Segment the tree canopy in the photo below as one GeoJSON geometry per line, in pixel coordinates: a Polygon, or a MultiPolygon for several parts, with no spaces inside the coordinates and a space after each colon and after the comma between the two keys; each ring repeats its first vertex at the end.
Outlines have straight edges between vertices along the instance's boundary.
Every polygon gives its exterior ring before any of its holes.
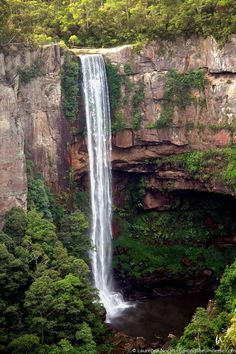
{"type": "Polygon", "coordinates": [[[180,35],[188,37],[192,35],[206,36],[212,35],[223,44],[227,41],[228,37],[235,32],[236,22],[236,5],[234,0],[111,0],[5,0],[0,0],[1,4],[0,15],[0,45],[3,47],[9,44],[18,43],[28,44],[49,42],[63,40],[67,45],[78,46],[112,46],[127,43],[142,43],[148,40],[159,39],[173,39],[180,35]]]}
{"type": "MultiPolygon", "coordinates": [[[[103,310],[98,301],[97,292],[93,287],[89,278],[90,269],[81,257],[86,258],[88,252],[91,247],[88,237],[84,234],[88,226],[88,222],[85,215],[78,209],[73,212],[67,210],[60,225],[54,225],[48,218],[49,205],[40,212],[33,208],[33,202],[27,214],[21,208],[14,208],[7,213],[4,232],[0,232],[0,352],[17,354],[24,353],[56,354],[63,353],[88,353],[92,354],[97,352],[97,345],[105,342],[106,330],[102,323],[103,310]],[[73,245],[74,249],[67,250],[63,244],[69,246],[73,245]],[[62,242],[58,238],[59,234],[62,242]]],[[[44,184],[41,180],[40,189],[42,202],[45,197],[44,184]]],[[[40,209],[41,203],[36,206],[40,209]]]]}

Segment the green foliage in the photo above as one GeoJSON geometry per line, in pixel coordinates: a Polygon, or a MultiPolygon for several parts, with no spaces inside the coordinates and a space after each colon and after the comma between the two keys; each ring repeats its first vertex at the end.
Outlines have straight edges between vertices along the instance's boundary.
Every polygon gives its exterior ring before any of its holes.
{"type": "MultiPolygon", "coordinates": [[[[66,339],[61,339],[58,345],[52,346],[50,346],[50,350],[49,354],[78,354],[80,353],[80,349],[74,346],[66,339]]],[[[48,352],[47,353],[46,351],[41,354],[47,354],[48,352]]]]}
{"type": "Polygon", "coordinates": [[[43,177],[41,174],[37,174],[35,177],[31,176],[28,177],[28,208],[29,210],[34,208],[38,211],[44,216],[50,220],[52,220],[52,214],[50,209],[50,205],[49,194],[44,182],[43,177]]]}
{"type": "Polygon", "coordinates": [[[231,266],[227,267],[221,279],[220,284],[216,292],[216,299],[219,310],[224,311],[231,313],[233,313],[235,309],[236,303],[236,260],[231,266]]]}
{"type": "Polygon", "coordinates": [[[144,82],[140,82],[138,85],[138,86],[132,98],[133,108],[135,109],[139,108],[140,104],[143,102],[145,98],[145,94],[144,90],[145,86],[144,82]]]}
{"type": "Polygon", "coordinates": [[[83,322],[80,329],[76,334],[76,338],[77,340],[80,344],[80,353],[83,354],[92,353],[90,354],[95,354],[97,353],[96,348],[96,344],[93,340],[91,329],[85,321],[84,324],[83,322]]]}
{"type": "Polygon", "coordinates": [[[92,247],[91,241],[88,235],[88,221],[84,213],[79,210],[77,210],[69,214],[65,215],[62,220],[60,229],[59,238],[68,250],[70,254],[80,258],[88,260],[88,252],[92,247]]]}
{"type": "Polygon", "coordinates": [[[72,210],[76,210],[78,208],[85,213],[85,215],[89,216],[91,212],[90,199],[89,192],[87,191],[79,190],[79,192],[78,189],[73,192],[73,206],[72,210]]]}
{"type": "Polygon", "coordinates": [[[126,63],[125,65],[124,63],[124,71],[125,75],[132,75],[133,73],[131,66],[131,65],[126,63]]]}
{"type": "Polygon", "coordinates": [[[139,130],[141,128],[142,114],[139,112],[134,112],[133,115],[132,124],[132,128],[135,130],[139,130]]]}
{"type": "Polygon", "coordinates": [[[112,118],[112,131],[113,133],[117,133],[121,131],[125,128],[125,123],[124,116],[123,112],[119,110],[121,106],[121,89],[122,79],[119,73],[119,67],[118,65],[114,65],[109,61],[107,61],[106,66],[108,84],[110,97],[112,118]]]}
{"type": "Polygon", "coordinates": [[[28,210],[35,209],[41,213],[44,217],[51,221],[53,220],[56,224],[60,224],[62,218],[64,214],[64,206],[58,202],[56,198],[49,190],[44,181],[42,174],[38,173],[34,176],[32,174],[32,164],[31,166],[30,173],[28,176],[28,210]]]}
{"type": "Polygon", "coordinates": [[[63,104],[63,108],[65,116],[68,120],[68,121],[72,122],[76,120],[78,112],[78,97],[79,93],[78,84],[79,66],[77,57],[71,54],[66,53],[65,58],[61,80],[62,88],[63,104]]]}
{"type": "Polygon", "coordinates": [[[109,89],[111,105],[111,107],[113,111],[117,110],[120,106],[121,94],[121,77],[119,73],[119,68],[117,65],[113,65],[110,61],[107,61],[106,66],[107,77],[109,89]]]}
{"type": "Polygon", "coordinates": [[[173,168],[186,170],[190,174],[191,178],[196,179],[203,181],[211,179],[217,181],[224,182],[235,194],[236,186],[236,147],[229,147],[227,148],[219,148],[211,149],[207,151],[194,151],[186,153],[175,155],[171,155],[162,159],[153,160],[149,163],[154,163],[160,167],[170,164],[173,168]]]}
{"type": "Polygon", "coordinates": [[[194,71],[190,71],[186,73],[180,73],[175,70],[171,70],[167,73],[165,87],[164,99],[168,101],[173,103],[173,105],[178,107],[182,109],[186,108],[188,104],[189,105],[194,102],[194,98],[192,94],[191,90],[195,89],[199,91],[199,92],[203,92],[206,84],[206,79],[204,71],[200,69],[194,71]]]}
{"type": "Polygon", "coordinates": [[[29,334],[25,334],[21,336],[12,340],[13,341],[9,344],[8,348],[12,354],[37,353],[40,345],[40,341],[38,337],[35,335],[29,334]]]}
{"type": "Polygon", "coordinates": [[[143,197],[145,193],[145,182],[143,178],[142,177],[137,179],[136,183],[129,186],[129,189],[127,194],[128,200],[127,199],[128,205],[128,207],[131,211],[133,208],[134,207],[138,208],[142,207],[143,197]]]}
{"type": "MultiPolygon", "coordinates": [[[[192,275],[205,269],[209,268],[213,270],[216,277],[221,274],[226,264],[234,259],[236,252],[234,249],[221,251],[209,244],[218,236],[225,236],[229,235],[228,224],[233,222],[230,210],[223,212],[209,209],[210,205],[202,206],[194,209],[194,213],[185,209],[185,205],[181,211],[181,205],[178,205],[178,210],[172,211],[131,214],[126,212],[125,216],[119,212],[115,217],[116,222],[120,226],[121,234],[114,244],[116,250],[114,258],[114,266],[122,275],[138,278],[159,270],[167,270],[174,275],[177,273],[185,275],[187,274],[192,275]],[[216,221],[220,224],[216,229],[212,229],[205,223],[206,217],[216,221]],[[186,257],[190,263],[188,269],[183,265],[182,261],[186,257]]],[[[140,206],[132,199],[132,208],[140,206]]]]}
{"type": "Polygon", "coordinates": [[[141,128],[142,115],[140,111],[140,106],[143,102],[145,98],[144,90],[145,86],[143,82],[135,84],[131,81],[129,77],[132,73],[132,70],[130,64],[124,64],[124,75],[121,76],[119,73],[119,66],[111,64],[112,63],[108,61],[106,65],[108,81],[111,102],[113,121],[112,126],[112,130],[115,134],[121,131],[126,127],[125,120],[124,112],[129,105],[132,109],[132,113],[133,117],[132,122],[132,129],[137,130],[141,128]],[[121,102],[122,95],[121,94],[121,90],[122,84],[124,87],[124,95],[123,102],[121,102]]]}
{"type": "Polygon", "coordinates": [[[5,244],[1,243],[0,246],[0,271],[1,279],[0,283],[1,287],[1,299],[6,300],[14,296],[14,292],[18,292],[23,285],[27,284],[29,274],[27,274],[28,270],[28,264],[24,264],[23,260],[19,259],[14,253],[9,252],[5,244]]]}
{"type": "Polygon", "coordinates": [[[193,104],[196,100],[196,98],[193,94],[193,90],[197,90],[200,94],[204,93],[204,88],[207,82],[204,71],[199,69],[195,71],[190,71],[186,73],[180,73],[175,70],[170,70],[167,74],[165,80],[165,86],[163,99],[164,101],[163,107],[163,111],[161,115],[156,124],[157,129],[165,128],[170,126],[172,122],[172,118],[174,113],[174,108],[185,109],[189,105],[193,104]]]}
{"type": "MultiPolygon", "coordinates": [[[[169,107],[165,107],[163,112],[162,113],[160,117],[157,121],[155,126],[154,127],[158,129],[167,128],[170,126],[171,126],[172,123],[173,109],[169,107]]],[[[152,125],[151,130],[153,127],[152,125]]]]}
{"type": "Polygon", "coordinates": [[[215,132],[218,132],[224,129],[229,130],[227,131],[233,132],[235,130],[235,126],[232,124],[224,124],[221,123],[217,124],[213,124],[209,126],[210,129],[215,132]]]}
{"type": "Polygon", "coordinates": [[[196,36],[214,36],[222,46],[235,31],[235,16],[236,10],[234,0],[206,0],[198,1],[186,0],[173,2],[164,0],[157,1],[129,0],[131,1],[97,0],[67,0],[60,2],[53,0],[49,2],[38,0],[10,0],[6,1],[2,0],[0,22],[0,44],[3,48],[8,44],[24,43],[32,44],[60,40],[72,46],[77,45],[84,47],[107,47],[129,43],[136,43],[136,47],[140,48],[140,44],[157,39],[164,40],[172,40],[179,36],[187,37],[196,36]]]}
{"type": "Polygon", "coordinates": [[[130,237],[126,236],[126,238],[120,239],[115,244],[118,250],[126,250],[125,254],[117,254],[114,258],[114,267],[124,276],[139,278],[157,271],[168,271],[174,278],[177,274],[184,276],[192,276],[198,272],[202,271],[207,268],[211,268],[214,272],[214,275],[217,276],[221,274],[227,262],[233,260],[235,256],[235,251],[220,251],[212,247],[200,247],[189,245],[173,244],[169,246],[159,246],[158,248],[148,245],[142,240],[138,240],[130,237]],[[186,269],[182,262],[185,257],[190,261],[190,266],[186,269]]]}
{"type": "Polygon", "coordinates": [[[137,87],[132,98],[133,113],[132,128],[135,130],[137,130],[141,128],[142,115],[140,111],[140,105],[144,102],[145,96],[145,94],[144,90],[145,86],[143,82],[140,82],[137,87]]]}
{"type": "Polygon", "coordinates": [[[41,339],[43,344],[45,340],[45,336],[54,341],[60,338],[74,339],[76,330],[78,330],[80,326],[81,316],[84,306],[81,296],[81,291],[82,285],[80,279],[71,274],[67,275],[63,279],[58,278],[56,272],[47,272],[47,274],[38,277],[32,284],[26,294],[24,305],[27,311],[27,319],[30,331],[37,334],[41,339]]]}
{"type": "Polygon", "coordinates": [[[31,64],[31,66],[27,67],[24,69],[22,69],[18,68],[18,73],[20,78],[20,82],[23,84],[27,84],[28,83],[32,80],[36,78],[44,75],[45,73],[43,60],[41,59],[38,60],[31,64]]]}
{"type": "MultiPolygon", "coordinates": [[[[58,239],[55,225],[32,208],[27,215],[27,225],[23,235],[23,228],[19,239],[11,236],[6,234],[0,233],[0,285],[1,289],[0,302],[0,344],[1,352],[42,354],[55,353],[97,353],[97,345],[104,343],[106,330],[101,321],[102,310],[97,300],[97,294],[88,277],[89,269],[85,262],[81,259],[68,254],[67,250],[58,239]]],[[[78,210],[63,220],[63,228],[66,220],[71,223],[66,230],[68,238],[72,240],[76,255],[84,253],[84,244],[80,245],[83,240],[83,232],[88,228],[88,223],[82,212],[78,210]]],[[[15,208],[9,214],[12,218],[17,210],[17,219],[20,225],[25,223],[25,215],[15,208]],[[22,215],[22,221],[18,220],[22,215]]],[[[13,228],[6,228],[5,232],[13,233],[13,228]]]]}
{"type": "Polygon", "coordinates": [[[220,346],[221,351],[224,351],[229,352],[236,349],[236,316],[233,316],[231,320],[231,322],[225,334],[221,339],[220,346]]]}
{"type": "Polygon", "coordinates": [[[236,192],[236,149],[234,148],[227,148],[223,150],[222,151],[223,158],[224,162],[224,165],[223,170],[220,176],[226,183],[227,184],[231,187],[234,192],[236,192]]]}
{"type": "Polygon", "coordinates": [[[188,172],[192,175],[197,175],[195,174],[200,172],[199,171],[201,172],[203,168],[207,166],[207,162],[205,161],[204,160],[204,152],[198,151],[194,151],[192,152],[186,156],[185,165],[188,172]]]}
{"type": "Polygon", "coordinates": [[[30,237],[32,240],[38,243],[47,245],[52,244],[55,242],[56,238],[56,232],[55,234],[56,229],[54,224],[48,220],[43,218],[42,214],[33,209],[28,212],[27,217],[27,225],[26,229],[25,234],[26,237],[30,237]]]}
{"type": "Polygon", "coordinates": [[[212,320],[213,324],[214,324],[216,336],[217,336],[220,349],[228,351],[236,349],[235,334],[235,319],[236,297],[236,260],[229,266],[227,266],[221,279],[220,284],[216,291],[215,296],[216,303],[215,305],[215,309],[212,320]]]}
{"type": "Polygon", "coordinates": [[[198,308],[193,318],[191,323],[185,328],[184,333],[178,343],[177,348],[182,349],[198,349],[199,351],[209,349],[209,348],[213,349],[215,342],[214,327],[212,322],[204,308],[198,308]]]}
{"type": "Polygon", "coordinates": [[[6,213],[5,218],[5,224],[3,229],[3,233],[4,232],[10,236],[16,241],[21,239],[24,235],[26,227],[27,222],[26,217],[26,215],[23,209],[19,207],[15,207],[6,213]]]}
{"type": "Polygon", "coordinates": [[[45,34],[51,31],[47,28],[46,30],[46,19],[52,18],[52,14],[50,14],[46,5],[40,1],[37,1],[37,4],[32,0],[26,2],[19,0],[6,0],[4,3],[3,13],[2,10],[2,5],[1,7],[0,20],[0,24],[1,29],[0,34],[0,47],[4,48],[9,45],[13,44],[22,45],[31,45],[37,43],[45,43],[48,41],[52,41],[52,36],[45,34]]]}
{"type": "Polygon", "coordinates": [[[171,345],[172,350],[191,349],[206,350],[219,349],[226,353],[230,352],[236,348],[235,335],[235,317],[236,295],[236,261],[230,265],[232,266],[227,267],[220,281],[220,285],[216,291],[215,298],[215,302],[213,310],[209,313],[204,309],[198,308],[190,324],[185,329],[183,334],[178,342],[171,345]]]}
{"type": "Polygon", "coordinates": [[[115,118],[113,122],[112,123],[112,132],[117,133],[121,131],[125,128],[125,120],[124,115],[121,111],[117,111],[115,114],[115,118]]]}

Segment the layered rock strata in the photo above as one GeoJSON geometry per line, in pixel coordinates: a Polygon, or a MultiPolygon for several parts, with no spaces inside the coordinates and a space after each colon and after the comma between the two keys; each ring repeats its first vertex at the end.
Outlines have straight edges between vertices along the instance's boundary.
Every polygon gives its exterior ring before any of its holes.
{"type": "MultiPolygon", "coordinates": [[[[150,43],[139,51],[131,45],[108,49],[85,49],[77,50],[77,54],[99,52],[114,64],[118,65],[120,74],[124,76],[128,64],[129,68],[128,78],[132,84],[143,83],[145,98],[138,108],[142,118],[138,129],[133,129],[133,111],[129,102],[121,107],[125,124],[124,129],[113,135],[113,170],[128,176],[142,174],[150,187],[145,198],[145,209],[157,203],[155,195],[161,188],[166,190],[171,182],[173,190],[187,190],[206,191],[230,194],[232,193],[227,187],[214,181],[206,182],[193,181],[186,171],[173,169],[171,165],[160,169],[145,162],[153,159],[194,150],[206,150],[210,148],[231,146],[236,140],[235,126],[236,114],[236,54],[236,36],[222,49],[212,37],[205,39],[179,39],[175,42],[150,43]],[[157,129],[153,127],[160,118],[164,102],[163,98],[165,78],[169,70],[175,69],[181,73],[200,68],[204,70],[209,81],[204,90],[205,105],[201,106],[197,91],[192,93],[196,95],[196,103],[183,109],[175,108],[171,126],[161,129],[157,129]]],[[[88,157],[85,139],[78,138],[71,144],[70,128],[62,113],[61,74],[63,62],[63,55],[58,45],[50,45],[42,48],[19,50],[13,48],[6,54],[0,53],[0,140],[0,166],[1,170],[0,181],[1,188],[0,203],[0,219],[12,206],[19,205],[26,208],[27,188],[26,159],[32,160],[35,171],[42,172],[49,186],[57,193],[65,182],[65,176],[69,161],[78,181],[88,172],[88,157]]],[[[127,94],[123,83],[122,88],[122,102],[127,94]]]]}
{"type": "MultiPolygon", "coordinates": [[[[180,39],[173,43],[166,42],[158,43],[151,43],[144,47],[138,54],[132,46],[125,46],[111,50],[102,49],[95,51],[102,53],[106,59],[119,66],[119,73],[124,76],[128,64],[129,68],[128,78],[131,83],[143,83],[145,97],[139,108],[140,113],[142,118],[138,129],[133,129],[132,125],[133,113],[130,103],[122,105],[121,109],[125,122],[125,127],[113,136],[113,149],[112,158],[114,171],[121,171],[131,174],[143,174],[149,186],[149,194],[145,197],[147,209],[151,199],[156,199],[151,191],[166,190],[170,181],[174,190],[187,190],[206,191],[219,193],[232,194],[231,190],[221,183],[213,181],[204,182],[194,181],[185,170],[177,170],[169,165],[163,168],[152,166],[147,162],[152,159],[165,157],[171,155],[197,150],[205,151],[214,148],[223,148],[236,143],[236,75],[236,37],[232,37],[231,42],[221,49],[213,38],[204,39],[193,38],[188,40],[180,39]],[[192,70],[202,69],[205,73],[207,80],[203,94],[204,106],[196,89],[191,92],[196,98],[195,102],[182,109],[175,107],[173,114],[171,125],[161,129],[154,128],[161,116],[164,104],[164,89],[166,75],[172,68],[181,73],[186,73],[192,70]]],[[[75,168],[78,180],[87,170],[87,161],[86,142],[81,142],[72,147],[72,163],[75,168]]],[[[79,50],[79,53],[93,53],[94,49],[79,50]]],[[[122,91],[123,95],[121,101],[125,99],[127,92],[122,84],[122,91]]]]}
{"type": "Polygon", "coordinates": [[[18,50],[14,48],[7,54],[0,53],[0,167],[1,171],[0,180],[1,191],[0,200],[0,219],[12,206],[20,206],[26,209],[27,197],[27,183],[26,160],[32,160],[34,170],[43,174],[46,182],[56,193],[65,181],[65,170],[68,169],[67,162],[67,142],[69,142],[68,134],[69,128],[61,109],[61,71],[63,60],[60,48],[57,44],[41,48],[32,50],[18,50]]]}

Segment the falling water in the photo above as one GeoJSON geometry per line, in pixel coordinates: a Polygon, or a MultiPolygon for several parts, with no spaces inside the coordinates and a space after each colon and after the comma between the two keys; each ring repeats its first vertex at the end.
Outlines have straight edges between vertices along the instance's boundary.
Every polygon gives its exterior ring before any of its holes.
{"type": "Polygon", "coordinates": [[[99,295],[107,313],[107,321],[116,316],[129,305],[124,302],[121,294],[114,291],[112,275],[112,202],[111,179],[111,135],[110,110],[108,89],[104,59],[101,55],[84,55],[79,57],[82,65],[83,87],[85,101],[87,132],[89,158],[90,176],[91,199],[92,215],[92,240],[96,250],[91,253],[92,268],[95,286],[99,291],[99,295]]]}

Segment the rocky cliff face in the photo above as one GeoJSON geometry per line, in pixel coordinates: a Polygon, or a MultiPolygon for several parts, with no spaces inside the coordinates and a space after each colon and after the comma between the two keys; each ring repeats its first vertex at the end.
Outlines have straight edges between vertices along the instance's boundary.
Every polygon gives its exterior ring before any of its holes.
{"type": "MultiPolygon", "coordinates": [[[[119,74],[133,85],[143,85],[144,99],[139,103],[138,112],[141,118],[138,127],[133,127],[134,111],[132,105],[132,95],[128,91],[124,79],[122,83],[121,111],[124,122],[121,130],[113,134],[113,164],[116,198],[122,205],[122,194],[116,183],[122,181],[127,184],[138,176],[143,176],[148,187],[144,197],[144,208],[162,208],[164,204],[159,201],[164,198],[162,191],[175,190],[190,190],[215,192],[231,194],[231,190],[223,184],[211,180],[205,181],[193,180],[187,171],[176,168],[170,164],[161,167],[148,163],[154,159],[195,150],[205,151],[210,148],[230,146],[236,142],[235,124],[236,116],[236,46],[236,36],[221,50],[213,38],[186,40],[180,39],[173,43],[150,43],[139,52],[130,45],[111,49],[89,50],[80,50],[76,53],[100,52],[114,64],[119,66],[119,74]],[[205,71],[208,82],[204,88],[204,106],[201,102],[199,92],[193,90],[192,94],[196,97],[196,101],[183,109],[175,106],[171,124],[167,127],[157,129],[156,125],[161,116],[165,102],[164,97],[164,88],[167,74],[172,68],[183,74],[200,68],[205,71]]],[[[71,164],[79,181],[88,171],[88,157],[85,139],[78,138],[71,145],[70,128],[61,110],[61,73],[63,62],[63,56],[58,45],[51,45],[40,49],[18,51],[13,48],[9,54],[0,53],[0,125],[1,129],[0,160],[1,174],[0,219],[5,211],[16,205],[26,208],[27,191],[26,158],[33,161],[35,171],[42,172],[48,184],[55,192],[59,191],[65,181],[65,172],[68,168],[68,146],[71,164]]]]}
{"type": "Polygon", "coordinates": [[[61,108],[61,83],[60,74],[63,61],[59,46],[51,45],[37,50],[18,51],[13,49],[7,55],[0,53],[0,140],[0,167],[1,171],[0,180],[1,191],[0,200],[0,220],[8,208],[18,205],[26,209],[27,190],[26,159],[32,160],[35,171],[42,172],[48,184],[56,193],[64,183],[65,171],[67,167],[67,158],[68,126],[63,116],[61,108]]]}
{"type": "MultiPolygon", "coordinates": [[[[184,40],[180,39],[173,43],[152,43],[146,46],[138,53],[130,46],[126,46],[112,50],[95,50],[101,53],[114,64],[119,65],[120,74],[134,84],[144,84],[144,99],[139,108],[141,118],[139,127],[134,130],[132,121],[134,114],[131,105],[131,101],[125,97],[129,95],[123,80],[122,89],[123,96],[121,110],[125,123],[121,130],[113,136],[113,170],[124,174],[122,178],[126,179],[125,174],[131,175],[140,174],[144,177],[149,189],[144,199],[144,208],[151,208],[158,207],[156,192],[162,190],[167,190],[171,182],[171,190],[191,190],[217,192],[229,194],[233,193],[224,184],[209,180],[204,182],[193,180],[186,171],[177,169],[170,165],[162,167],[150,165],[148,161],[159,158],[195,150],[207,151],[212,148],[223,148],[236,143],[236,98],[235,94],[236,86],[236,37],[233,37],[230,43],[221,49],[213,38],[184,40]],[[193,104],[189,104],[183,109],[178,107],[174,108],[171,124],[167,127],[157,128],[157,123],[161,116],[165,102],[164,91],[166,76],[171,69],[175,69],[180,73],[186,73],[192,70],[202,69],[208,81],[205,86],[202,94],[193,89],[192,94],[196,99],[193,104]]],[[[72,162],[77,172],[78,179],[83,174],[87,167],[86,144],[82,142],[73,146],[72,162]]],[[[80,53],[95,52],[92,50],[79,50],[80,53]]]]}

